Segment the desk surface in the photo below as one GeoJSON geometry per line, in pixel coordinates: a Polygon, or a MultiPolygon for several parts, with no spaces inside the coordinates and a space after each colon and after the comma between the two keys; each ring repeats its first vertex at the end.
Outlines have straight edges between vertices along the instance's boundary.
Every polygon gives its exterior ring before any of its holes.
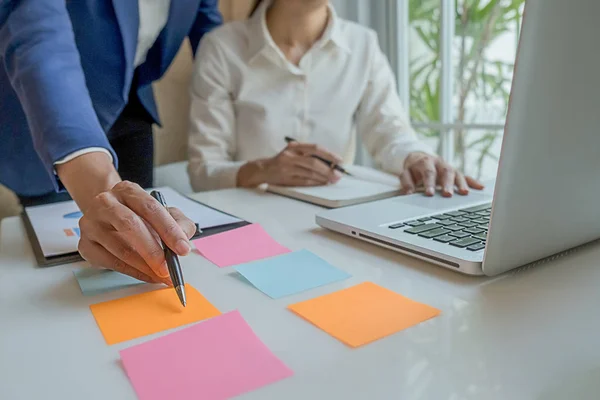
{"type": "MultiPolygon", "coordinates": [[[[600,392],[600,319],[597,312],[600,305],[600,247],[590,248],[549,264],[493,279],[463,276],[381,248],[320,229],[313,223],[318,207],[269,194],[238,189],[198,194],[196,199],[262,225],[278,241],[294,250],[306,248],[353,275],[350,280],[275,301],[230,275],[231,269],[218,269],[196,254],[182,259],[186,279],[223,312],[238,309],[265,344],[295,372],[295,376],[238,398],[247,400],[286,399],[436,399],[518,400],[523,399],[597,399],[600,392]],[[368,279],[409,297],[443,310],[440,317],[358,349],[351,349],[285,309],[287,305],[359,283],[368,279]]],[[[148,285],[92,297],[83,297],[71,272],[78,264],[38,269],[19,218],[2,221],[0,252],[0,400],[62,399],[135,399],[135,394],[121,366],[117,351],[165,333],[107,347],[87,306],[91,304],[151,289],[148,285]]]]}

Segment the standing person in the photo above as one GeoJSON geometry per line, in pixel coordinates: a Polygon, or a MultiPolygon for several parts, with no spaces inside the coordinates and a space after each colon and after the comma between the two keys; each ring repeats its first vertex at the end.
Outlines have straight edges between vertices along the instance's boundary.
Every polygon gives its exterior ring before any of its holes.
{"type": "Polygon", "coordinates": [[[443,195],[468,194],[469,188],[482,189],[481,183],[458,172],[417,139],[397,93],[394,75],[373,31],[360,25],[339,18],[329,0],[265,0],[258,3],[250,20],[230,23],[208,34],[203,40],[196,63],[192,89],[189,175],[195,191],[229,187],[253,187],[264,183],[294,186],[314,186],[335,182],[341,177],[335,170],[309,156],[316,155],[335,163],[341,162],[340,156],[352,148],[354,132],[358,133],[379,168],[398,175],[405,193],[414,192],[416,185],[423,184],[427,195],[434,196],[436,186],[440,186],[443,195]],[[297,139],[282,150],[286,135],[297,139]]]}
{"type": "Polygon", "coordinates": [[[48,203],[72,197],[85,215],[80,219],[81,237],[78,251],[93,265],[110,268],[146,281],[168,283],[168,270],[156,235],[181,256],[190,252],[189,238],[194,234],[194,224],[177,209],[166,210],[141,188],[152,186],[153,154],[152,124],[159,121],[151,84],[163,75],[173,60],[185,37],[189,37],[194,53],[202,36],[223,22],[215,0],[0,0],[0,182],[16,192],[24,206],[48,203]]]}

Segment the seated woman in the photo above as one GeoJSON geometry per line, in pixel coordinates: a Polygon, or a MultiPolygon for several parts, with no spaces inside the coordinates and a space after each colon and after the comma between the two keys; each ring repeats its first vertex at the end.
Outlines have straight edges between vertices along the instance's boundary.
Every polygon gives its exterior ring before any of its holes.
{"type": "Polygon", "coordinates": [[[417,139],[397,94],[394,76],[385,56],[380,49],[376,33],[369,29],[338,17],[328,0],[260,0],[249,20],[226,24],[205,36],[198,51],[192,87],[191,120],[189,143],[189,173],[194,191],[237,187],[254,187],[264,183],[294,186],[309,186],[335,183],[340,177],[338,172],[311,156],[315,154],[338,164],[353,157],[340,158],[353,152],[357,132],[379,168],[399,176],[404,193],[414,192],[416,186],[423,183],[427,195],[434,195],[436,185],[441,186],[443,195],[450,196],[456,191],[467,195],[469,187],[481,189],[481,185],[473,179],[464,176],[438,157],[417,139]],[[298,141],[286,145],[285,137],[292,137],[298,141]]]}

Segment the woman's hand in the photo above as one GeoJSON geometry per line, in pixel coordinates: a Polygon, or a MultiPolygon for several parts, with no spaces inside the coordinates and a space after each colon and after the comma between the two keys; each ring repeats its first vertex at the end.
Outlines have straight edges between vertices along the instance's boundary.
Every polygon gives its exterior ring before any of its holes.
{"type": "Polygon", "coordinates": [[[297,142],[291,142],[286,148],[273,158],[249,162],[240,168],[237,178],[238,187],[255,187],[264,183],[282,186],[318,186],[336,183],[341,177],[340,173],[330,167],[323,162],[313,157],[314,154],[337,164],[341,163],[341,158],[323,149],[316,145],[297,142]]]}
{"type": "Polygon", "coordinates": [[[403,194],[411,194],[415,192],[417,185],[424,185],[426,196],[433,196],[437,185],[441,186],[443,197],[450,197],[456,192],[461,195],[467,195],[470,188],[481,190],[485,187],[482,184],[473,178],[465,176],[439,157],[417,152],[409,155],[406,160],[404,166],[404,171],[400,176],[403,194]]]}

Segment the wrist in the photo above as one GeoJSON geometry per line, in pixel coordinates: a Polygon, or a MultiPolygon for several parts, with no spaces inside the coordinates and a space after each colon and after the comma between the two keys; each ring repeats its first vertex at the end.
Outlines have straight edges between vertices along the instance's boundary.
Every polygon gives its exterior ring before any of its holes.
{"type": "Polygon", "coordinates": [[[111,159],[107,154],[99,152],[85,154],[75,158],[63,164],[56,164],[56,171],[61,181],[69,193],[84,213],[93,199],[99,194],[112,189],[121,179],[113,164],[111,159]]]}
{"type": "Polygon", "coordinates": [[[241,167],[240,168],[237,175],[237,186],[244,188],[253,188],[258,186],[266,182],[265,174],[266,164],[267,160],[257,160],[248,162],[241,167]]]}

